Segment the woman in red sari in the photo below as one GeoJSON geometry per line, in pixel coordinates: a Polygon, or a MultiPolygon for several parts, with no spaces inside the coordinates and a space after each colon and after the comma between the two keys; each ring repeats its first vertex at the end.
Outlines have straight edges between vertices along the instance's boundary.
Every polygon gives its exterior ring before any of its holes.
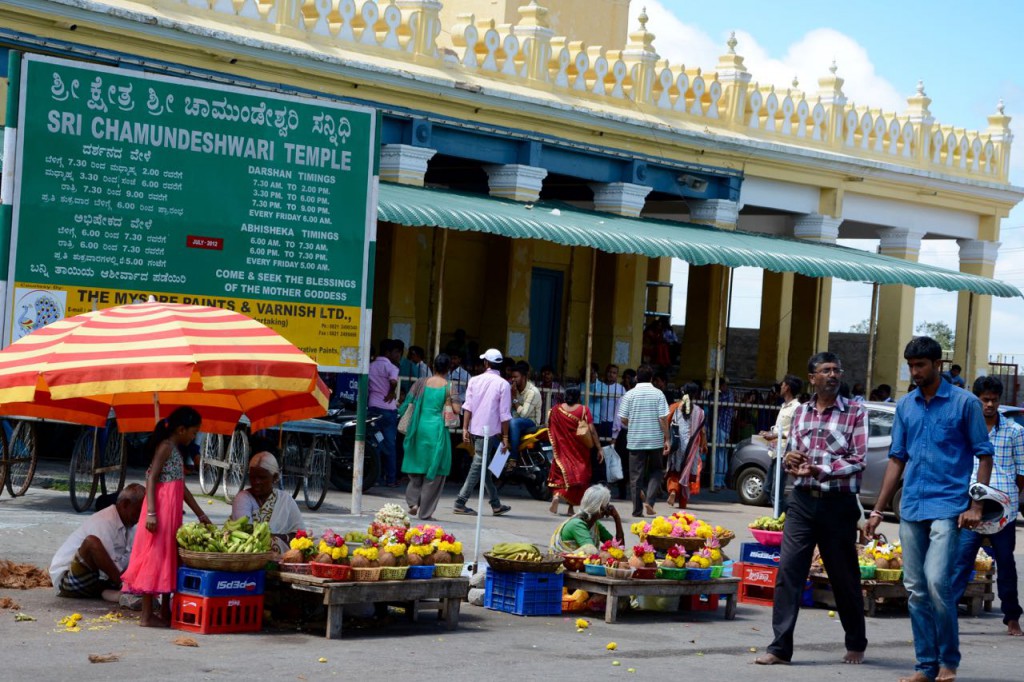
{"type": "MultiPolygon", "coordinates": [[[[547,485],[552,489],[553,495],[550,512],[557,515],[559,506],[563,500],[569,507],[569,515],[573,514],[574,506],[580,504],[583,494],[591,483],[591,446],[584,443],[576,433],[581,420],[588,424],[592,443],[598,442],[591,412],[586,406],[580,404],[580,388],[573,387],[565,390],[563,403],[551,409],[548,418],[548,427],[554,455],[547,485]]],[[[603,459],[599,452],[599,462],[603,459]]]]}

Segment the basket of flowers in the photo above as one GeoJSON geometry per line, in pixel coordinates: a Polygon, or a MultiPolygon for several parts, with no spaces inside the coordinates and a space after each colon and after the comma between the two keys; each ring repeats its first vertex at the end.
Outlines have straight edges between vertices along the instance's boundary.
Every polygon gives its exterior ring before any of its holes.
{"type": "Polygon", "coordinates": [[[582,553],[562,553],[563,564],[568,571],[579,572],[583,572],[587,556],[582,553]]]}
{"type": "Polygon", "coordinates": [[[315,577],[324,578],[340,582],[352,580],[352,570],[350,566],[343,564],[333,564],[314,562],[307,565],[310,567],[310,573],[315,577]]]}
{"type": "Polygon", "coordinates": [[[713,535],[717,535],[721,546],[727,545],[735,535],[733,532],[720,526],[713,526],[687,512],[677,512],[667,516],[656,517],[649,522],[637,522],[631,525],[631,531],[642,540],[648,542],[660,551],[667,551],[670,547],[680,545],[688,552],[698,551],[703,545],[705,540],[713,535]]]}
{"type": "Polygon", "coordinates": [[[610,566],[606,567],[606,577],[621,580],[629,579],[634,574],[634,568],[629,566],[628,564],[621,564],[618,566],[610,566]]]}
{"type": "Polygon", "coordinates": [[[655,548],[653,545],[647,542],[641,542],[633,547],[628,563],[634,570],[633,577],[639,579],[647,579],[654,578],[656,574],[657,562],[655,548]]]}
{"type": "Polygon", "coordinates": [[[380,575],[380,565],[379,561],[380,551],[378,547],[374,545],[367,545],[354,551],[349,561],[352,568],[352,580],[359,582],[379,581],[380,575]]]}
{"type": "Polygon", "coordinates": [[[464,559],[462,543],[456,540],[454,536],[439,528],[431,544],[434,548],[433,560],[435,565],[435,576],[439,578],[457,578],[462,574],[464,559]]]}

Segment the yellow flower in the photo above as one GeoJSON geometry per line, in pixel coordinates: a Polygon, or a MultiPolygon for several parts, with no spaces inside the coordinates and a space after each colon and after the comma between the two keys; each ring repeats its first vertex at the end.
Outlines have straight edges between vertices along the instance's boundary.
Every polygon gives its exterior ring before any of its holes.
{"type": "Polygon", "coordinates": [[[333,560],[343,559],[348,556],[348,547],[343,544],[342,545],[331,548],[330,554],[331,554],[333,560]]]}
{"type": "Polygon", "coordinates": [[[651,564],[655,562],[655,554],[652,552],[647,552],[642,555],[642,561],[646,564],[651,564]]]}
{"type": "Polygon", "coordinates": [[[616,559],[623,559],[625,555],[624,550],[616,547],[612,547],[607,550],[609,555],[616,559]]]}
{"type": "Polygon", "coordinates": [[[378,561],[378,549],[375,547],[362,547],[355,550],[354,554],[360,556],[364,557],[370,561],[378,561]]]}
{"type": "Polygon", "coordinates": [[[578,618],[575,622],[576,627],[579,629],[585,629],[589,627],[590,623],[588,620],[582,618],[578,618]]]}
{"type": "Polygon", "coordinates": [[[403,556],[406,552],[406,545],[398,543],[396,544],[390,544],[385,546],[385,551],[391,554],[396,557],[403,556]]]}

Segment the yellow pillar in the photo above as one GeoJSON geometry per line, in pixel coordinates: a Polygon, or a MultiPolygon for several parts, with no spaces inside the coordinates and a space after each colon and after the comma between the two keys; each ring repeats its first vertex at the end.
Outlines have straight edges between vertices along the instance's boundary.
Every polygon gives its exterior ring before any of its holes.
{"type": "Polygon", "coordinates": [[[789,371],[789,358],[793,305],[794,273],[778,273],[765,270],[763,276],[759,340],[756,377],[759,383],[766,384],[776,381],[789,371]]]}
{"type": "Polygon", "coordinates": [[[530,296],[533,255],[533,240],[516,239],[512,240],[509,257],[508,282],[508,325],[504,351],[509,356],[518,360],[526,358],[529,353],[530,329],[530,296]]]}
{"type": "Polygon", "coordinates": [[[418,345],[429,348],[431,273],[433,239],[438,230],[431,228],[414,228],[398,226],[394,229],[391,245],[391,258],[389,263],[387,309],[384,313],[388,316],[387,336],[405,341],[406,345],[418,345]]]}
{"type": "MultiPolygon", "coordinates": [[[[988,358],[992,302],[991,297],[967,292],[959,292],[955,332],[954,362],[962,366],[962,375],[970,386],[972,381],[983,372],[989,371],[988,358]]],[[[993,277],[998,250],[1000,243],[995,241],[959,240],[960,256],[960,272],[989,278],[993,277]]]]}
{"type": "MultiPolygon", "coordinates": [[[[880,384],[888,384],[892,387],[894,399],[906,394],[910,381],[909,369],[903,356],[904,349],[913,336],[915,288],[902,285],[885,285],[880,287],[876,354],[874,366],[874,385],[869,390],[880,384]]],[[[906,230],[887,230],[881,235],[880,254],[915,262],[919,255],[922,233],[906,230]]]]}
{"type": "MultiPolygon", "coordinates": [[[[709,381],[714,379],[717,347],[720,327],[723,331],[721,338],[724,345],[729,303],[723,299],[727,298],[732,269],[721,265],[690,266],[688,279],[686,317],[680,364],[679,381],[698,379],[709,381]]],[[[708,225],[724,229],[735,229],[739,210],[738,202],[722,199],[700,201],[688,200],[691,222],[708,225]]],[[[727,371],[723,358],[722,369],[727,371]]]]}
{"type": "MultiPolygon", "coordinates": [[[[641,359],[646,287],[647,257],[630,254],[620,254],[615,257],[615,283],[612,304],[612,340],[610,360],[622,368],[638,366],[641,359]]],[[[595,360],[603,365],[607,362],[595,356],[595,360]]]]}
{"type": "Polygon", "coordinates": [[[590,286],[592,275],[592,249],[574,246],[570,257],[568,306],[565,345],[563,356],[563,367],[555,369],[565,377],[575,377],[585,364],[588,325],[590,286]]]}
{"type": "MultiPolygon", "coordinates": [[[[803,377],[807,374],[807,361],[814,354],[828,349],[832,283],[832,278],[816,278],[794,274],[788,358],[788,373],[803,377]]],[[[799,216],[794,223],[794,235],[798,238],[827,243],[835,243],[843,218],[833,215],[815,213],[799,216]]],[[[826,190],[822,194],[823,210],[841,210],[841,198],[826,190]]]]}

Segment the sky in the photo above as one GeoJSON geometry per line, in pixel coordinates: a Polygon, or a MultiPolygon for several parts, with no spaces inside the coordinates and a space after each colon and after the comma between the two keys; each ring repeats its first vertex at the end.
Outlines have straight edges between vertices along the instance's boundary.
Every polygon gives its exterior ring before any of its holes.
{"type": "MultiPolygon", "coordinates": [[[[861,0],[853,4],[797,0],[770,3],[750,0],[704,3],[687,0],[632,0],[630,28],[637,26],[635,18],[645,6],[649,30],[656,35],[655,49],[672,63],[713,70],[732,30],[736,32],[738,52],[756,81],[786,86],[797,76],[802,88],[813,89],[834,58],[849,101],[903,112],[920,79],[932,101],[930,109],[937,122],[974,130],[987,128],[987,119],[1001,98],[1015,131],[1024,123],[1024,72],[1019,50],[1020,29],[1024,24],[1024,2],[1013,0],[861,0]]],[[[1014,356],[1024,365],[1024,337],[1018,331],[1024,319],[1024,299],[994,299],[989,354],[1014,356]]],[[[1003,222],[995,277],[1024,289],[1024,206],[1017,206],[1003,222]]],[[[871,286],[834,280],[830,329],[843,332],[869,316],[871,286]]],[[[735,275],[731,326],[759,327],[761,270],[741,267],[735,275]]],[[[915,298],[915,328],[923,322],[944,322],[955,328],[957,294],[934,289],[919,289],[915,298]]],[[[924,240],[919,261],[958,270],[958,247],[954,240],[924,240]]],[[[673,323],[684,323],[687,263],[673,263],[673,323]]],[[[1024,186],[1024,147],[1012,151],[1010,182],[1024,186]]],[[[842,245],[875,250],[877,240],[839,240],[842,245]]],[[[1018,136],[1015,147],[1024,146],[1024,136],[1018,136]]]]}

